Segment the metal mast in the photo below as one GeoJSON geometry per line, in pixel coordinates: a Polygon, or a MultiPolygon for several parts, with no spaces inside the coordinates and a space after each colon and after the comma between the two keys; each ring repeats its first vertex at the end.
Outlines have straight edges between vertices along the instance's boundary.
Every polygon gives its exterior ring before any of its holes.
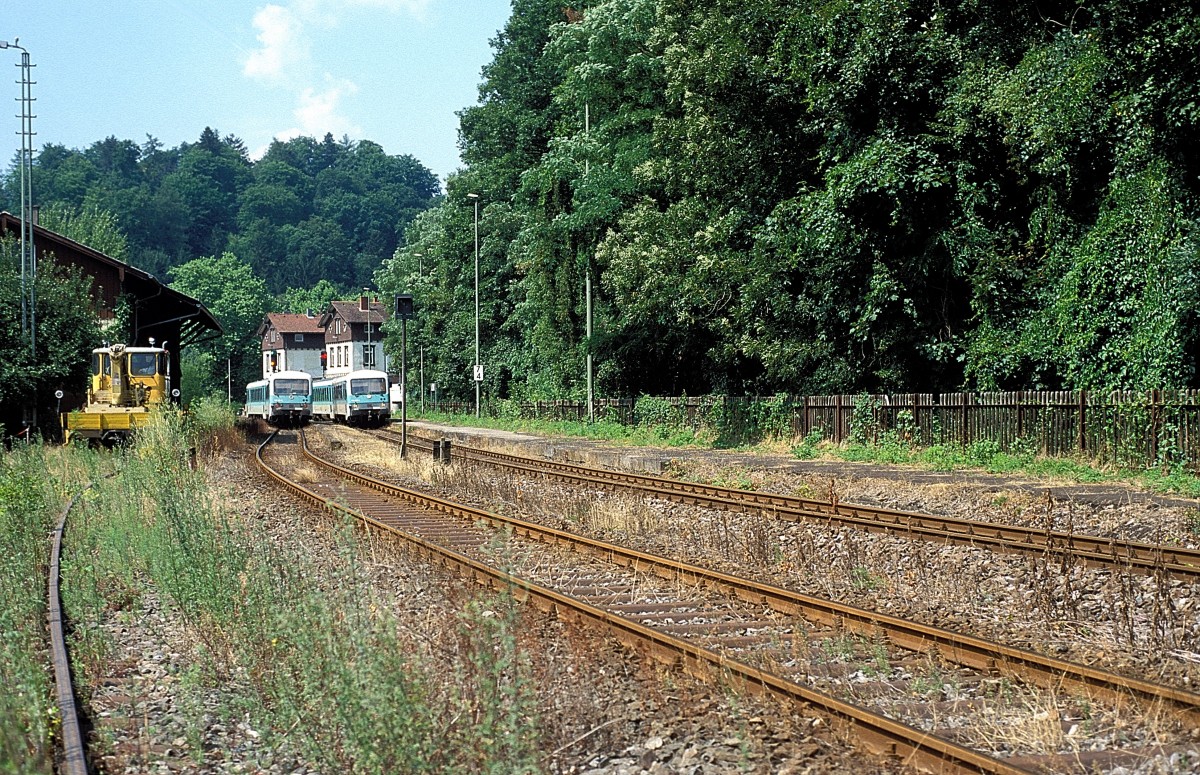
{"type": "Polygon", "coordinates": [[[32,126],[34,115],[32,111],[32,86],[30,53],[19,44],[19,38],[11,43],[0,41],[0,49],[13,48],[21,51],[20,75],[21,95],[19,99],[22,108],[19,116],[21,120],[20,181],[21,232],[20,237],[21,263],[21,318],[22,334],[28,334],[31,356],[36,357],[36,285],[37,263],[33,234],[32,167],[34,132],[32,126]]]}

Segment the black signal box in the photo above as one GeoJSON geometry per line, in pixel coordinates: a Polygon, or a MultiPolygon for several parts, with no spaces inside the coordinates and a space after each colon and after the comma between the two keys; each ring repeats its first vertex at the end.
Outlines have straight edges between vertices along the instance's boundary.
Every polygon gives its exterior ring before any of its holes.
{"type": "Polygon", "coordinates": [[[400,320],[412,320],[416,318],[413,296],[410,294],[397,294],[395,297],[394,314],[394,318],[400,320]]]}

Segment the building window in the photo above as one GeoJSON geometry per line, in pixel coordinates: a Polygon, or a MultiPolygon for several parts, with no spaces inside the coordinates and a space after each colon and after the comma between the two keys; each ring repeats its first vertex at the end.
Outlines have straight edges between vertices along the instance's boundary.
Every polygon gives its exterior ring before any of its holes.
{"type": "Polygon", "coordinates": [[[277,332],[274,328],[271,329],[270,341],[273,345],[276,342],[277,332]]]}
{"type": "Polygon", "coordinates": [[[304,335],[301,333],[296,333],[294,336],[294,341],[297,342],[303,342],[304,340],[304,335]]]}
{"type": "Polygon", "coordinates": [[[371,369],[375,368],[375,348],[374,344],[363,344],[363,367],[367,369],[371,369]]]}

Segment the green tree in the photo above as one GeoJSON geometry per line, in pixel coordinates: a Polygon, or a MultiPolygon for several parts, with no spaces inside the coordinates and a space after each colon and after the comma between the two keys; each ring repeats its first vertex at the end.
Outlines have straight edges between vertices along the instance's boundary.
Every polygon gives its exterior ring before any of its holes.
{"type": "Polygon", "coordinates": [[[260,377],[260,343],[254,334],[271,306],[271,297],[263,280],[254,274],[250,266],[231,253],[226,253],[219,257],[202,257],[170,269],[171,287],[202,302],[224,328],[224,334],[219,338],[192,346],[193,357],[209,356],[204,360],[212,370],[208,384],[224,385],[227,367],[231,371],[234,385],[243,385],[260,377]]]}
{"type": "Polygon", "coordinates": [[[331,301],[346,298],[353,294],[349,291],[340,289],[328,280],[322,279],[310,288],[288,288],[279,298],[276,306],[281,312],[301,313],[312,312],[318,314],[326,309],[331,301]]]}
{"type": "Polygon", "coordinates": [[[41,210],[38,224],[51,231],[58,233],[119,261],[128,262],[129,258],[128,241],[118,226],[116,217],[111,213],[90,205],[80,210],[58,202],[41,210]]]}
{"type": "Polygon", "coordinates": [[[90,299],[90,283],[75,270],[66,270],[56,264],[52,253],[40,256],[37,279],[34,283],[34,317],[36,325],[36,349],[31,350],[29,336],[21,330],[21,288],[19,243],[14,238],[0,239],[0,331],[4,331],[0,343],[0,421],[10,435],[18,430],[27,410],[36,411],[39,424],[46,430],[57,429],[55,390],[61,390],[80,398],[86,388],[91,350],[101,342],[96,313],[90,299]]]}

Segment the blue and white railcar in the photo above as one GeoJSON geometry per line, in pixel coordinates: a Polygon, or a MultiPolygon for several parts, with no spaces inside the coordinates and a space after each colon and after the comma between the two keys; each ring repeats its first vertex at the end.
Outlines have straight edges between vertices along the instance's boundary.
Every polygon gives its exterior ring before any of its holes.
{"type": "Polygon", "coordinates": [[[385,372],[373,370],[357,370],[344,375],[318,381],[313,384],[313,413],[315,417],[366,427],[378,427],[387,423],[390,418],[388,387],[388,377],[385,372]]]}
{"type": "Polygon", "coordinates": [[[297,427],[309,422],[312,415],[312,379],[308,373],[297,371],[282,371],[271,374],[265,379],[248,384],[244,414],[249,417],[259,417],[273,425],[297,427]]]}

